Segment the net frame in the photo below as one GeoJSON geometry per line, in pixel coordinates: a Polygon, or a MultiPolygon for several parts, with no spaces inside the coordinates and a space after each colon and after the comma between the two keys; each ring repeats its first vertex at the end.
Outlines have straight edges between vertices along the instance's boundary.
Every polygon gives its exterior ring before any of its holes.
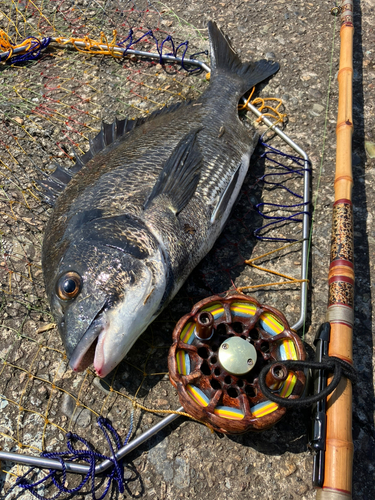
{"type": "MultiPolygon", "coordinates": [[[[250,111],[261,120],[299,154],[305,162],[304,183],[304,190],[303,201],[306,207],[310,204],[310,178],[309,159],[307,153],[301,148],[286,134],[278,127],[273,124],[267,117],[263,116],[256,107],[249,103],[247,106],[250,111]]],[[[308,214],[303,215],[303,237],[302,250],[301,285],[300,316],[298,320],[291,328],[293,330],[298,330],[304,323],[306,316],[307,290],[308,285],[307,278],[308,246],[308,239],[310,227],[310,222],[308,214]]],[[[175,413],[167,416],[162,421],[155,425],[148,431],[144,433],[135,441],[126,445],[117,452],[115,456],[117,460],[121,460],[125,456],[180,416],[183,411],[181,406],[175,413]]],[[[40,458],[23,455],[16,453],[8,453],[0,451],[0,459],[10,460],[22,464],[57,470],[63,470],[60,461],[52,459],[40,458]]],[[[89,466],[78,465],[74,464],[68,464],[66,469],[70,472],[87,474],[89,470],[89,466]]],[[[95,467],[95,474],[98,475],[102,473],[112,465],[111,461],[107,460],[95,467]]],[[[191,64],[195,64],[195,61],[191,60],[191,64]]]]}

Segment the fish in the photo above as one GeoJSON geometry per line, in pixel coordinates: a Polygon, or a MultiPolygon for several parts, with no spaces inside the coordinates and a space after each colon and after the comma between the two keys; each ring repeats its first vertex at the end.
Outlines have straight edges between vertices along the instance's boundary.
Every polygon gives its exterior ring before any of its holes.
{"type": "Polygon", "coordinates": [[[238,115],[238,100],[254,86],[273,75],[280,67],[275,61],[242,62],[215,22],[209,21],[208,28],[211,57],[210,83],[198,100],[172,105],[152,113],[146,118],[116,120],[111,124],[103,122],[100,133],[90,141],[90,150],[80,158],[77,154],[75,165],[68,169],[57,165],[53,174],[39,181],[46,199],[54,208],[46,227],[42,249],[42,265],[47,296],[72,370],[82,371],[92,364],[98,377],[105,377],[121,362],[137,339],[173,298],[194,268],[210,250],[223,229],[248,171],[251,156],[258,140],[258,132],[245,128],[238,115]]]}

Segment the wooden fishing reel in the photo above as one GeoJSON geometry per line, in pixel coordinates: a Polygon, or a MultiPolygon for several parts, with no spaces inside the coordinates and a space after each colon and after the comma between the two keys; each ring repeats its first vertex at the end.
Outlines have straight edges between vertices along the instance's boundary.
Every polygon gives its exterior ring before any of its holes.
{"type": "Polygon", "coordinates": [[[173,343],[168,357],[170,381],[177,388],[180,401],[185,410],[195,418],[208,423],[216,430],[223,433],[241,433],[252,430],[257,431],[266,429],[278,422],[285,413],[286,409],[267,399],[261,392],[258,380],[259,373],[265,365],[277,361],[270,369],[266,377],[266,384],[277,395],[290,399],[295,399],[301,396],[306,381],[303,371],[286,369],[283,360],[305,360],[305,352],[301,341],[297,335],[292,332],[283,314],[274,308],[262,305],[255,299],[236,293],[228,293],[210,297],[197,303],[189,314],[185,315],[178,323],[173,333],[173,343]]]}

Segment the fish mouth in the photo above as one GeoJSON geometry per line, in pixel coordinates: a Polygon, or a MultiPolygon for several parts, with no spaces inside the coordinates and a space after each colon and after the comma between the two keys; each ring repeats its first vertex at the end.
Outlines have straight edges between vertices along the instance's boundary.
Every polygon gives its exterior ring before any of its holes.
{"type": "Polygon", "coordinates": [[[103,331],[105,331],[106,323],[103,312],[103,307],[97,315],[72,353],[69,363],[71,369],[75,372],[81,372],[83,371],[94,362],[96,347],[98,342],[98,338],[103,331]]]}
{"type": "Polygon", "coordinates": [[[95,344],[95,353],[93,361],[96,374],[100,377],[103,377],[107,375],[108,369],[105,365],[104,343],[105,339],[105,332],[103,329],[102,331],[96,340],[95,344]]]}

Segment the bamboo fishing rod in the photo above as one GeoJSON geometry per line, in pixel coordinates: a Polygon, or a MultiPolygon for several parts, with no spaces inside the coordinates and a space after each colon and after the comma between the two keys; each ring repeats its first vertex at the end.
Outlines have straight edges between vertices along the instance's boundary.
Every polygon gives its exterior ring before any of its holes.
{"type": "MultiPolygon", "coordinates": [[[[335,182],[335,200],[333,208],[331,251],[329,274],[329,296],[327,320],[330,324],[330,338],[328,350],[329,356],[334,356],[352,364],[352,348],[354,313],[354,273],[353,262],[354,246],[353,242],[352,171],[352,135],[353,131],[352,112],[353,39],[353,0],[341,0],[340,63],[338,76],[339,92],[339,100],[336,132],[337,140],[335,182]]],[[[323,487],[317,493],[317,500],[348,500],[352,498],[352,476],[353,454],[352,427],[352,384],[347,378],[343,377],[334,392],[328,397],[326,416],[326,433],[323,487]]]]}

